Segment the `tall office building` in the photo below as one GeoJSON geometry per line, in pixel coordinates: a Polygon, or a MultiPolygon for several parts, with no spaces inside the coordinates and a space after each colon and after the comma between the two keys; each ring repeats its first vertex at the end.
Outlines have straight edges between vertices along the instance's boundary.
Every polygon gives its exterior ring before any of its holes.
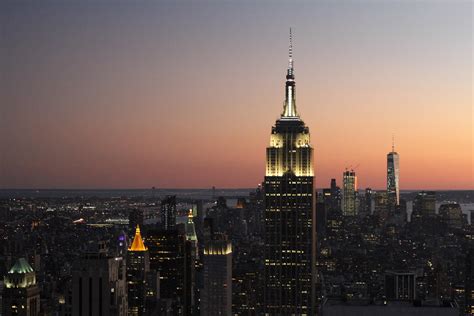
{"type": "Polygon", "coordinates": [[[372,194],[374,194],[374,213],[378,214],[383,212],[387,212],[388,210],[388,201],[387,192],[385,191],[378,191],[372,194]]]}
{"type": "Polygon", "coordinates": [[[127,258],[127,273],[128,295],[128,315],[135,316],[140,316],[145,314],[146,298],[146,284],[147,274],[149,271],[149,255],[147,247],[144,244],[139,227],[137,224],[135,235],[132,244],[128,249],[127,258]]]}
{"type": "Polygon", "coordinates": [[[291,32],[290,33],[289,64],[286,77],[286,96],[283,112],[272,128],[270,144],[266,151],[265,202],[265,217],[264,278],[265,282],[264,295],[264,313],[270,315],[312,315],[314,310],[315,258],[316,237],[314,189],[313,150],[310,144],[310,136],[309,129],[299,117],[296,108],[295,80],[292,55],[291,32]]]}
{"type": "Polygon", "coordinates": [[[203,287],[201,297],[200,315],[218,316],[219,315],[232,315],[232,246],[225,236],[219,236],[222,238],[215,238],[207,243],[204,249],[203,266],[203,287]]]}
{"type": "Polygon", "coordinates": [[[24,258],[20,258],[16,262],[4,277],[4,286],[2,298],[2,315],[7,316],[35,316],[40,314],[40,291],[36,281],[36,276],[33,269],[24,258]]]}
{"type": "Polygon", "coordinates": [[[176,204],[176,196],[167,196],[166,198],[161,201],[161,221],[162,227],[166,230],[170,230],[175,228],[176,224],[176,215],[177,211],[176,204]]]}
{"type": "Polygon", "coordinates": [[[354,170],[346,170],[343,174],[343,193],[342,210],[344,216],[352,216],[357,215],[357,205],[356,201],[357,183],[357,177],[354,170]]]}
{"type": "Polygon", "coordinates": [[[464,223],[464,220],[461,206],[457,203],[451,202],[452,203],[448,203],[450,202],[440,205],[439,210],[439,214],[443,222],[451,229],[461,229],[464,223]]]}
{"type": "Polygon", "coordinates": [[[389,205],[392,207],[394,206],[398,206],[400,202],[399,181],[399,156],[397,152],[395,152],[394,144],[392,142],[392,151],[387,154],[387,192],[389,205]]]}
{"type": "Polygon", "coordinates": [[[342,201],[341,194],[341,190],[339,186],[337,186],[336,181],[336,179],[332,178],[334,179],[331,179],[330,187],[331,193],[331,198],[332,202],[331,204],[331,208],[333,212],[340,212],[341,208],[341,199],[342,201]]]}
{"type": "Polygon", "coordinates": [[[93,244],[94,249],[90,249],[74,264],[72,279],[72,316],[81,316],[85,315],[94,316],[126,316],[128,311],[127,304],[126,270],[125,261],[120,257],[108,256],[105,243],[93,244]]]}
{"type": "Polygon", "coordinates": [[[370,188],[366,188],[365,193],[365,210],[366,214],[372,214],[373,210],[374,198],[375,192],[370,188]]]}
{"type": "Polygon", "coordinates": [[[150,259],[150,269],[158,272],[160,276],[160,299],[169,300],[172,306],[173,314],[182,314],[189,315],[192,311],[194,297],[193,294],[193,276],[194,260],[192,254],[192,242],[187,240],[184,227],[181,224],[176,226],[176,229],[168,230],[151,230],[147,231],[147,243],[150,259]]]}
{"type": "Polygon", "coordinates": [[[419,219],[426,218],[434,217],[436,214],[436,191],[422,191],[417,194],[413,200],[413,204],[412,221],[419,219]]]}

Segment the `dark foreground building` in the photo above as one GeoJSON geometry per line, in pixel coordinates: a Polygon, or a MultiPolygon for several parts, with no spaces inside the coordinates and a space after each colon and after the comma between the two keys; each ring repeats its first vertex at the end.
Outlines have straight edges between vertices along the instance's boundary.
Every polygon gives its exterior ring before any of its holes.
{"type": "Polygon", "coordinates": [[[146,236],[146,241],[149,253],[150,270],[158,271],[160,278],[160,301],[169,301],[173,315],[191,315],[193,306],[193,278],[194,258],[192,252],[192,242],[187,240],[183,226],[179,224],[176,229],[166,230],[148,230],[146,236]]]}
{"type": "Polygon", "coordinates": [[[459,316],[459,307],[454,304],[441,305],[437,302],[434,304],[425,304],[422,302],[396,301],[375,301],[375,302],[368,300],[350,301],[346,302],[341,300],[333,299],[325,299],[322,304],[318,315],[323,316],[343,316],[347,315],[356,316],[402,316],[459,316]]]}
{"type": "Polygon", "coordinates": [[[265,267],[264,312],[268,315],[312,315],[314,303],[315,249],[315,219],[313,179],[313,150],[310,144],[310,137],[309,130],[296,112],[295,85],[290,31],[290,46],[289,63],[286,79],[286,97],[283,112],[272,129],[270,145],[267,149],[267,157],[265,183],[265,242],[264,261],[265,267]]]}

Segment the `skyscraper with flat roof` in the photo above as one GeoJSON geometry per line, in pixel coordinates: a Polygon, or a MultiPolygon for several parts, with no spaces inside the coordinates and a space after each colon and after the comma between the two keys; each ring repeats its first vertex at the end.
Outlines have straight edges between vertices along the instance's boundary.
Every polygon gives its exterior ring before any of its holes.
{"type": "Polygon", "coordinates": [[[342,210],[344,216],[353,216],[357,215],[356,193],[357,191],[357,177],[354,170],[346,170],[343,174],[343,191],[342,210]]]}
{"type": "Polygon", "coordinates": [[[418,193],[413,200],[413,206],[412,221],[422,218],[428,218],[436,216],[436,191],[423,191],[418,193]]]}
{"type": "Polygon", "coordinates": [[[97,316],[123,316],[127,315],[128,311],[125,259],[121,257],[115,257],[108,255],[105,243],[102,242],[90,249],[74,264],[72,276],[72,316],[80,316],[84,315],[97,316]]]}
{"type": "Polygon", "coordinates": [[[166,198],[161,201],[161,221],[162,227],[166,230],[171,230],[175,228],[176,224],[176,215],[177,211],[176,204],[176,196],[167,196],[166,198]]]}
{"type": "Polygon", "coordinates": [[[218,315],[232,315],[232,245],[225,235],[221,235],[207,242],[204,251],[203,263],[204,268],[203,277],[204,284],[201,296],[201,315],[211,316],[218,315]]]}
{"type": "Polygon", "coordinates": [[[315,217],[313,154],[313,149],[310,144],[310,134],[308,128],[297,113],[296,106],[295,80],[292,53],[291,34],[290,30],[289,66],[287,70],[285,91],[286,95],[283,112],[272,128],[270,143],[266,152],[265,201],[265,218],[264,277],[265,281],[264,296],[264,313],[268,315],[312,315],[314,311],[315,255],[316,236],[315,217]]]}
{"type": "Polygon", "coordinates": [[[194,256],[192,255],[193,245],[192,241],[186,239],[185,229],[183,224],[178,224],[175,229],[161,230],[153,229],[147,231],[146,239],[150,260],[150,269],[158,272],[160,276],[160,300],[167,300],[171,303],[173,312],[175,314],[183,313],[188,316],[192,311],[193,301],[193,281],[194,256]]]}

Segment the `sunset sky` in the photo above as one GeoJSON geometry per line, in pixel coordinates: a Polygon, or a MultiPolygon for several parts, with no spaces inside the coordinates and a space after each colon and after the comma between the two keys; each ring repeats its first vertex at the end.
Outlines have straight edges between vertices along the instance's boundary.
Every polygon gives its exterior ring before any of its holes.
{"type": "Polygon", "coordinates": [[[327,187],[332,177],[340,183],[345,166],[360,164],[356,171],[360,187],[384,188],[386,179],[386,155],[390,150],[393,133],[400,158],[400,189],[474,189],[473,104],[473,1],[345,1],[243,1],[226,2],[184,1],[0,1],[0,188],[135,188],[254,187],[263,180],[265,169],[265,148],[269,143],[271,127],[282,111],[288,48],[288,29],[293,28],[298,113],[310,128],[312,145],[315,149],[316,187],[327,187]]]}

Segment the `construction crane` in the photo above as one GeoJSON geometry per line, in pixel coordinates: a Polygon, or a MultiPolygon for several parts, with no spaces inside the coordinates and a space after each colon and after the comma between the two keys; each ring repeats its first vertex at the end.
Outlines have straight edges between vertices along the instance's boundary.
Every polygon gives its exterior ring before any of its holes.
{"type": "Polygon", "coordinates": [[[354,167],[352,169],[352,165],[348,166],[350,167],[345,167],[346,172],[347,171],[349,170],[353,171],[357,169],[360,165],[360,163],[359,163],[354,167]]]}

